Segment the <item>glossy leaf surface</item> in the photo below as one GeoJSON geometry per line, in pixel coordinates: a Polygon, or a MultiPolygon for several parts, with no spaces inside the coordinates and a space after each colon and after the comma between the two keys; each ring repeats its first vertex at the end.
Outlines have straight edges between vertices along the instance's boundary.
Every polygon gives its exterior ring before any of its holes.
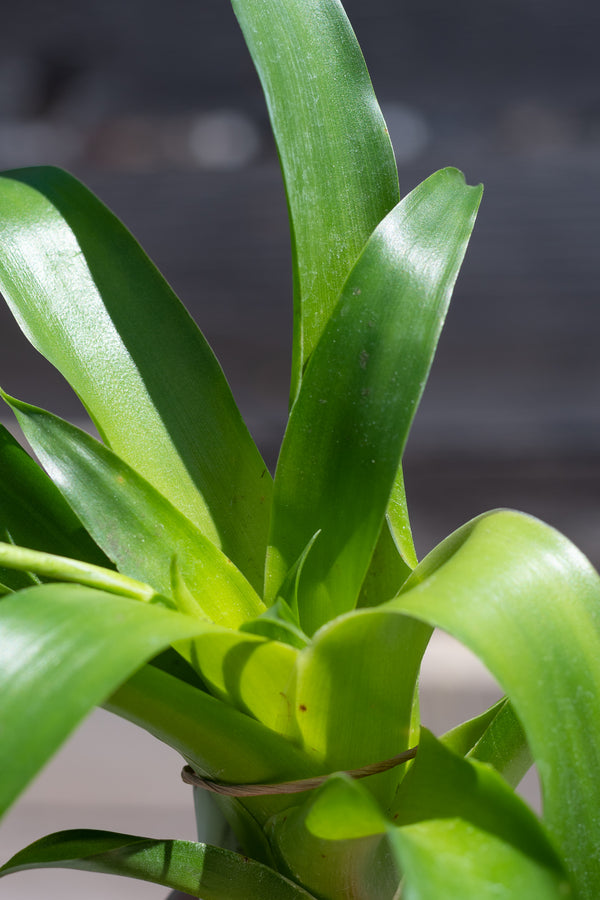
{"type": "MultiPolygon", "coordinates": [[[[311,645],[298,655],[295,710],[304,746],[322,758],[325,770],[331,772],[359,767],[388,759],[408,748],[415,691],[421,660],[431,632],[430,628],[415,621],[376,608],[354,612],[328,624],[318,631],[311,645]]],[[[369,778],[365,783],[386,809],[390,807],[398,782],[405,772],[402,766],[369,778]]]]}
{"type": "Polygon", "coordinates": [[[398,181],[393,151],[358,43],[339,0],[233,0],[233,6],[258,72],[265,93],[285,181],[291,224],[295,296],[294,340],[291,396],[295,399],[306,364],[337,301],[344,282],[372,231],[399,200],[398,181]]]}
{"type": "MultiPolygon", "coordinates": [[[[109,560],[86,532],[81,523],[51,480],[12,436],[4,426],[0,425],[0,539],[37,550],[75,558],[99,565],[110,565],[109,560]]],[[[18,573],[0,568],[1,580],[15,589],[27,586],[28,580],[18,573]]]]}
{"type": "Polygon", "coordinates": [[[290,876],[299,881],[318,896],[333,900],[394,900],[400,878],[397,866],[390,850],[386,833],[389,825],[370,793],[362,784],[341,774],[333,776],[301,805],[274,818],[270,824],[269,834],[280,864],[290,876]]]}
{"type": "Polygon", "coordinates": [[[569,886],[561,876],[522,853],[512,845],[485,831],[461,819],[446,819],[421,822],[395,831],[393,838],[405,879],[401,900],[503,900],[569,900],[573,895],[569,886]]]}
{"type": "Polygon", "coordinates": [[[114,451],[148,480],[238,564],[256,587],[261,585],[268,518],[270,478],[241,418],[220,367],[199,330],[161,276],[123,225],[83,186],[67,173],[51,168],[34,168],[5,173],[0,178],[0,288],[19,324],[33,345],[59,369],[84,403],[101,434],[114,451]]]}
{"type": "Polygon", "coordinates": [[[534,762],[522,727],[509,700],[505,696],[482,714],[455,727],[442,736],[442,742],[456,753],[485,762],[493,766],[511,786],[516,788],[534,762]]]}
{"type": "Polygon", "coordinates": [[[28,440],[52,478],[95,540],[125,575],[150,583],[160,594],[171,596],[171,567],[174,556],[189,588],[208,617],[217,623],[233,627],[261,613],[265,609],[257,594],[239,571],[212,542],[152,486],[114,453],[80,429],[36,407],[7,397],[28,440]]]}
{"type": "MultiPolygon", "coordinates": [[[[311,756],[248,716],[153,666],[146,666],[126,681],[103,705],[111,711],[135,723],[180,752],[199,774],[235,783],[272,783],[317,775],[324,772],[311,756]]],[[[243,803],[261,823],[296,800],[297,796],[265,796],[244,799],[243,803]]]]}
{"type": "Polygon", "coordinates": [[[461,173],[451,168],[435,173],[402,201],[376,229],[344,286],[342,295],[310,360],[287,427],[276,472],[266,586],[268,599],[274,598],[287,573],[317,531],[321,532],[304,563],[299,589],[300,623],[309,634],[326,621],[354,607],[380,533],[407,436],[431,363],[450,297],[474,222],[482,190],[466,186],[461,173]]]}
{"type": "Polygon", "coordinates": [[[173,642],[199,633],[207,626],[186,616],[78,585],[48,584],[27,589],[0,599],[0,717],[3,737],[0,743],[0,815],[4,812],[75,727],[94,706],[100,703],[148,659],[173,642]]]}
{"type": "Polygon", "coordinates": [[[477,654],[504,688],[525,731],[540,776],[544,801],[544,820],[579,898],[591,900],[600,894],[600,835],[597,812],[600,807],[600,785],[597,775],[600,760],[600,578],[588,561],[569,541],[538,520],[510,511],[500,511],[477,518],[456,532],[434,550],[414,572],[400,595],[388,605],[447,631],[477,654]]]}
{"type": "Polygon", "coordinates": [[[61,832],[43,838],[21,851],[0,870],[0,876],[33,868],[69,868],[131,877],[159,884],[188,893],[203,900],[312,900],[311,895],[271,869],[237,853],[208,845],[184,841],[158,840],[100,831],[82,830],[61,832]]]}
{"type": "MultiPolygon", "coordinates": [[[[410,825],[425,820],[460,819],[495,836],[542,865],[561,874],[561,867],[548,836],[534,813],[493,768],[476,761],[464,759],[450,750],[423,727],[421,731],[417,756],[400,786],[393,808],[392,818],[396,826],[410,825]]],[[[466,845],[463,852],[467,856],[471,849],[466,845]]]]}

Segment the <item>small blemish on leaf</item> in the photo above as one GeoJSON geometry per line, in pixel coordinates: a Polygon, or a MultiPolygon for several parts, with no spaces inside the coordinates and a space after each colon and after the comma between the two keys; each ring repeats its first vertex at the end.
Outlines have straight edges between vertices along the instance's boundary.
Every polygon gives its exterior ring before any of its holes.
{"type": "Polygon", "coordinates": [[[362,369],[366,369],[367,364],[369,359],[369,354],[366,350],[362,350],[364,351],[361,351],[359,359],[360,365],[362,369]]]}
{"type": "Polygon", "coordinates": [[[361,287],[355,287],[354,289],[353,287],[352,294],[354,296],[360,296],[362,292],[360,288],[361,287]]]}
{"type": "Polygon", "coordinates": [[[300,704],[299,707],[300,711],[304,711],[303,712],[307,710],[307,708],[305,704],[300,704]]]}

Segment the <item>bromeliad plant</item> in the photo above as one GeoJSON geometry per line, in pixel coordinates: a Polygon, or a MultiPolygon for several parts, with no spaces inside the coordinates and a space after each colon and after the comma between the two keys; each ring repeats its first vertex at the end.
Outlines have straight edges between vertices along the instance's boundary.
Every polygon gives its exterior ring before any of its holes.
{"type": "Polygon", "coordinates": [[[0,285],[7,302],[30,341],[63,373],[85,405],[103,442],[47,412],[4,395],[46,472],[4,430],[1,435],[0,656],[0,805],[5,810],[89,710],[100,704],[175,747],[186,759],[188,781],[212,788],[242,853],[215,846],[88,831],[61,832],[35,842],[4,865],[2,875],[33,867],[65,866],[141,877],[210,900],[393,900],[517,898],[595,900],[600,894],[600,700],[599,575],[565,538],[540,522],[511,510],[488,513],[460,528],[417,565],[405,502],[400,461],[481,197],[453,168],[435,173],[400,202],[393,154],[357,43],[338,0],[232,0],[262,81],[283,167],[292,231],[295,307],[290,416],[273,481],[242,421],[222,372],[199,330],[125,228],[80,184],[62,171],[42,168],[5,173],[0,179],[0,285]],[[496,706],[438,739],[420,725],[416,679],[433,626],[447,630],[480,656],[507,692],[496,706]],[[541,821],[513,791],[533,758],[539,770],[545,807],[541,821]]]}

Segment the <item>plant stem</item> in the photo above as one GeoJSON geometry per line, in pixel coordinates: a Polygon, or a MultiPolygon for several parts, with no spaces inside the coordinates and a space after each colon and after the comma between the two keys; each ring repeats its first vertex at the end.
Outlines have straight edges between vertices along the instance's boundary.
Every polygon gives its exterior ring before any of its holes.
{"type": "Polygon", "coordinates": [[[112,570],[81,561],[72,559],[0,542],[0,566],[27,572],[59,581],[74,582],[145,602],[152,601],[160,596],[152,587],[112,570]]]}

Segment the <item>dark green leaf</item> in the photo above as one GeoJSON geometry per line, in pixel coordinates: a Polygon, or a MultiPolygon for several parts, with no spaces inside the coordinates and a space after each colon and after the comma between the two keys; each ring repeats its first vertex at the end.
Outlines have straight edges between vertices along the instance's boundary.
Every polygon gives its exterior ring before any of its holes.
{"type": "Polygon", "coordinates": [[[296,396],[304,368],[337,301],[345,279],[373,230],[399,199],[397,173],[390,140],[370,82],[361,51],[339,0],[233,0],[233,6],[262,83],[279,152],[286,188],[291,225],[295,292],[295,316],[291,398],[296,396]]]}
{"type": "MultiPolygon", "coordinates": [[[[12,436],[4,426],[0,425],[0,540],[63,556],[71,557],[102,566],[110,565],[109,560],[96,545],[85,531],[81,523],[51,480],[12,436]]],[[[3,581],[14,589],[29,586],[31,580],[19,573],[0,568],[3,581]]]]}
{"type": "Polygon", "coordinates": [[[43,838],[18,853],[0,871],[0,875],[35,868],[69,868],[132,877],[186,892],[204,900],[314,900],[307,892],[268,867],[236,853],[209,845],[184,841],[158,840],[100,831],[82,830],[61,832],[43,838]]]}

